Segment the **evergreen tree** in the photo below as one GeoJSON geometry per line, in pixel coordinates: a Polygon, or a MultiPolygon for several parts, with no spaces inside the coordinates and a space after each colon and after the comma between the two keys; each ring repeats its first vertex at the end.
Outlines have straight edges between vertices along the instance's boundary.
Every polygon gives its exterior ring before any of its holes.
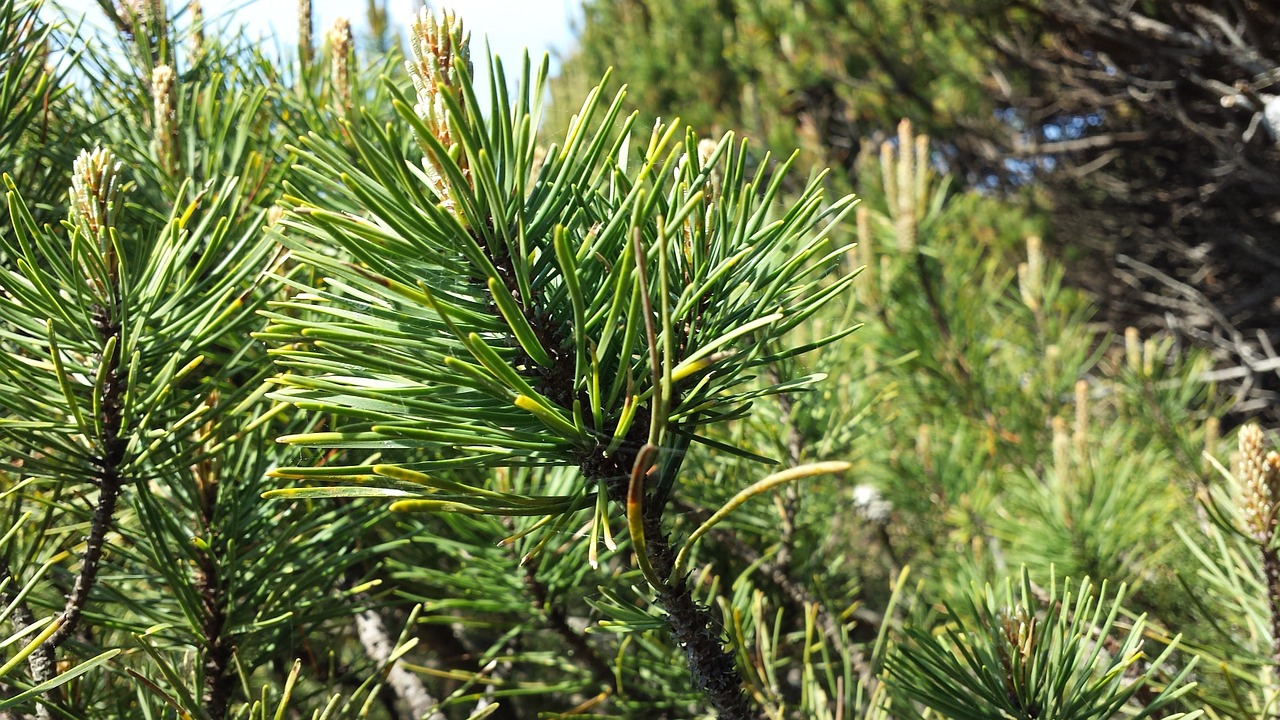
{"type": "MultiPolygon", "coordinates": [[[[15,50],[0,56],[7,213],[0,229],[0,712],[12,717],[375,718],[587,717],[950,718],[1269,717],[1277,694],[1276,457],[1256,427],[1239,432],[1239,462],[1224,458],[1206,357],[1133,330],[1114,346],[1038,239],[1044,221],[990,195],[958,187],[912,124],[840,161],[839,179],[806,170],[812,155],[772,155],[728,132],[705,138],[677,120],[649,124],[607,74],[561,123],[563,91],[546,110],[547,64],[519,63],[514,92],[500,60],[472,58],[467,34],[453,14],[424,11],[410,30],[407,59],[389,41],[370,53],[344,20],[319,33],[303,1],[298,52],[271,58],[191,5],[104,2],[114,35],[67,38],[82,85],[29,77],[48,37],[32,3],[0,4],[0,28],[15,50]],[[40,135],[41,117],[26,86],[66,104],[58,134],[40,135]],[[476,96],[474,73],[489,74],[490,97],[476,96]]],[[[787,21],[778,6],[759,5],[751,17],[787,21]]]]}

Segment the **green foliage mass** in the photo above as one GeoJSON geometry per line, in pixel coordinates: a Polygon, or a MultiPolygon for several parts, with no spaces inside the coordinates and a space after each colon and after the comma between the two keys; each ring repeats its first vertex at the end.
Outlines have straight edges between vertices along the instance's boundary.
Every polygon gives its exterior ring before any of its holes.
{"type": "MultiPolygon", "coordinates": [[[[1274,712],[1275,508],[1280,472],[1255,430],[1241,432],[1241,463],[1229,470],[1215,418],[1223,412],[1204,358],[1158,337],[1112,339],[1039,242],[1044,220],[992,196],[956,188],[928,140],[903,122],[895,137],[841,160],[833,176],[811,171],[804,121],[762,109],[832,82],[826,42],[859,42],[924,74],[944,45],[919,44],[908,3],[852,23],[838,3],[593,4],[588,13],[635,13],[672,48],[671,65],[719,78],[666,98],[621,44],[585,46],[616,63],[629,91],[605,73],[570,103],[567,77],[543,109],[548,64],[467,61],[465,35],[451,16],[423,14],[403,55],[383,32],[372,55],[339,23],[320,46],[274,58],[190,6],[113,5],[110,31],[78,30],[32,3],[0,0],[0,158],[7,194],[0,246],[0,718],[560,718],[583,717],[953,718],[1268,717],[1274,712]],[[782,47],[788,56],[766,67],[737,56],[714,32],[732,12],[737,40],[782,47]],[[831,19],[831,37],[801,36],[787,28],[802,14],[831,19]],[[652,124],[630,102],[655,115],[683,106],[709,140],[678,120],[652,124]],[[738,125],[725,105],[754,103],[767,125],[738,125]],[[64,51],[65,71],[33,75],[50,44],[64,51]],[[491,97],[476,97],[471,73],[489,73],[491,97]]],[[[839,100],[864,106],[866,130],[890,128],[900,115],[888,75],[839,100]]],[[[938,75],[927,106],[941,114],[973,111],[972,67],[938,75]]],[[[950,42],[980,52],[959,26],[950,42]]]]}
{"type": "Polygon", "coordinates": [[[997,54],[988,37],[989,4],[981,1],[922,3],[891,0],[844,2],[828,0],[593,0],[585,4],[580,44],[567,60],[561,83],[568,96],[610,66],[633,87],[634,107],[651,117],[678,115],[704,133],[739,128],[774,151],[805,150],[805,162],[833,168],[837,186],[853,189],[859,148],[864,139],[893,127],[902,118],[911,119],[920,130],[945,142],[959,142],[961,154],[971,153],[969,134],[978,136],[996,124],[995,111],[1001,109],[985,73],[997,54]]]}

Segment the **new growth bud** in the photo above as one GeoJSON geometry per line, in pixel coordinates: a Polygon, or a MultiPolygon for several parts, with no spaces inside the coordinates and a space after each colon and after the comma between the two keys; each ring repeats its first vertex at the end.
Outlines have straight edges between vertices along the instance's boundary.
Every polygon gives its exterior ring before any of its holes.
{"type": "MultiPolygon", "coordinates": [[[[717,142],[708,138],[700,139],[696,147],[696,165],[691,168],[691,173],[694,178],[706,168],[708,177],[702,187],[702,203],[703,211],[701,221],[703,230],[702,238],[709,236],[714,226],[716,208],[719,203],[722,191],[720,174],[717,168],[710,166],[713,154],[718,146],[717,142]]],[[[682,229],[684,237],[684,251],[687,257],[691,257],[695,233],[695,223],[699,221],[692,215],[685,221],[682,229]]],[[[677,184],[682,182],[690,157],[687,153],[681,157],[674,171],[677,184]]]]}
{"type": "Polygon", "coordinates": [[[151,29],[154,34],[158,34],[165,17],[164,4],[162,0],[124,0],[120,5],[117,13],[127,26],[129,30],[135,37],[151,29]]]}
{"type": "Polygon", "coordinates": [[[1027,253],[1027,262],[1019,264],[1018,269],[1019,288],[1021,296],[1025,305],[1034,312],[1040,312],[1044,295],[1044,285],[1045,261],[1041,239],[1037,236],[1029,236],[1026,241],[1027,253]]]}
{"type": "MultiPolygon", "coordinates": [[[[449,153],[457,146],[449,126],[449,118],[443,91],[450,91],[465,111],[464,99],[460,91],[462,83],[460,68],[465,67],[470,74],[469,36],[459,19],[450,11],[441,11],[438,15],[424,7],[412,24],[409,36],[412,59],[405,62],[416,91],[415,113],[422,119],[428,130],[449,153]]],[[[429,147],[423,146],[425,153],[424,168],[437,194],[446,204],[450,204],[447,179],[442,171],[443,163],[449,159],[439,157],[429,147]]],[[[468,173],[465,158],[459,156],[456,160],[465,177],[468,173]]]]}
{"type": "Polygon", "coordinates": [[[89,241],[96,241],[101,263],[80,261],[85,277],[102,298],[113,294],[118,283],[119,269],[114,243],[109,231],[115,224],[119,209],[117,196],[121,190],[120,172],[121,166],[110,151],[103,148],[96,148],[92,151],[82,150],[73,165],[71,192],[71,219],[89,241]],[[100,272],[105,269],[105,278],[100,272]]]}
{"type": "Polygon", "coordinates": [[[350,76],[351,72],[351,57],[353,38],[349,21],[343,17],[338,17],[327,35],[330,52],[330,72],[335,104],[343,114],[350,107],[351,101],[350,76]]]}
{"type": "Polygon", "coordinates": [[[117,211],[116,199],[119,189],[119,171],[121,166],[108,149],[96,148],[92,151],[82,150],[73,165],[71,195],[72,219],[91,237],[96,237],[113,225],[117,211]]]}
{"type": "MultiPolygon", "coordinates": [[[[705,187],[706,196],[708,203],[714,203],[718,201],[722,192],[720,172],[715,168],[711,167],[705,187]]],[[[697,150],[699,166],[704,168],[708,166],[715,151],[718,146],[717,142],[709,138],[704,138],[698,141],[697,150]]]]}
{"type": "Polygon", "coordinates": [[[178,137],[176,91],[176,74],[170,65],[160,65],[154,69],[152,77],[153,121],[152,129],[153,133],[152,142],[154,151],[158,161],[163,170],[170,175],[176,175],[178,171],[177,152],[178,137]]]}
{"type": "Polygon", "coordinates": [[[1142,346],[1139,332],[1137,328],[1130,326],[1125,329],[1124,337],[1125,339],[1125,350],[1126,362],[1130,370],[1136,373],[1141,371],[1142,365],[1142,346]]]}
{"type": "Polygon", "coordinates": [[[1280,498],[1280,453],[1265,451],[1263,433],[1259,426],[1251,423],[1242,428],[1239,435],[1239,454],[1237,460],[1237,478],[1243,486],[1242,509],[1247,532],[1259,543],[1269,544],[1274,534],[1276,523],[1277,502],[1280,498]]]}
{"type": "Polygon", "coordinates": [[[886,204],[893,219],[897,243],[900,250],[911,250],[916,247],[918,225],[929,176],[928,168],[929,146],[928,136],[913,134],[911,121],[904,119],[899,124],[896,146],[892,141],[884,141],[880,147],[880,160],[886,204]]]}
{"type": "Polygon", "coordinates": [[[299,24],[298,47],[300,64],[304,68],[308,67],[313,63],[314,57],[313,28],[313,13],[311,0],[298,0],[298,20],[299,24]]]}
{"type": "Polygon", "coordinates": [[[198,59],[203,53],[203,49],[205,38],[204,29],[204,17],[202,5],[198,0],[192,0],[190,7],[191,11],[191,36],[190,40],[192,57],[198,59]]]}

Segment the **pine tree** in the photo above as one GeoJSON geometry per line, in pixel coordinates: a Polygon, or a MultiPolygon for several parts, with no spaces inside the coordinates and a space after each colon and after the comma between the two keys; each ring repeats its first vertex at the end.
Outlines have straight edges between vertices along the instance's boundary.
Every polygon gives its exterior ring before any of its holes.
{"type": "Polygon", "coordinates": [[[1261,431],[1241,430],[1239,463],[1225,461],[1206,357],[1134,330],[1113,344],[1039,239],[1044,219],[952,182],[932,144],[909,123],[847,160],[843,178],[805,170],[806,155],[773,156],[735,133],[703,138],[678,120],[648,125],[608,74],[564,118],[562,93],[547,109],[548,63],[521,62],[513,84],[500,60],[474,57],[458,18],[424,11],[410,30],[407,59],[389,41],[372,53],[342,20],[322,32],[300,2],[301,46],[272,58],[192,5],[111,4],[112,35],[68,38],[84,86],[29,79],[47,32],[30,4],[0,5],[0,27],[18,50],[0,57],[0,88],[39,87],[68,106],[60,133],[41,136],[30,92],[3,92],[7,214],[0,226],[0,454],[0,712],[12,717],[379,718],[586,717],[949,718],[1266,717],[1276,697],[1274,467],[1261,431]],[[474,73],[489,75],[489,97],[475,93],[474,73]]]}

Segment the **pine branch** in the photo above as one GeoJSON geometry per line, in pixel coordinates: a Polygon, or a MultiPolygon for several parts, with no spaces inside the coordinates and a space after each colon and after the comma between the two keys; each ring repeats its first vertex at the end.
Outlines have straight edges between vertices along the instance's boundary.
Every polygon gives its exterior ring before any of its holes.
{"type": "MultiPolygon", "coordinates": [[[[56,668],[53,648],[45,643],[38,646],[28,659],[33,679],[38,683],[46,682],[52,679],[56,673],[56,668]]],[[[16,632],[21,633],[37,621],[25,601],[18,601],[17,596],[6,589],[0,589],[0,603],[7,605],[16,603],[9,618],[16,632]]],[[[9,587],[18,587],[17,579],[4,559],[0,557],[0,586],[4,586],[7,579],[9,587]]]]}
{"type": "MultiPolygon", "coordinates": [[[[1262,549],[1262,564],[1269,611],[1272,638],[1271,647],[1271,653],[1276,673],[1280,677],[1280,553],[1274,548],[1267,546],[1262,549]]],[[[1273,717],[1280,717],[1280,710],[1273,717]]]]}
{"type": "MultiPolygon", "coordinates": [[[[760,717],[758,711],[752,708],[743,689],[745,681],[736,665],[733,654],[725,649],[721,621],[705,607],[696,603],[685,580],[681,578],[665,589],[658,588],[658,604],[666,611],[673,638],[685,651],[694,685],[708,696],[722,720],[743,720],[760,717]]],[[[536,378],[538,391],[562,407],[571,407],[575,400],[586,401],[585,392],[575,392],[573,342],[554,321],[537,307],[537,296],[522,299],[510,258],[473,233],[473,240],[484,249],[541,344],[552,356],[551,368],[540,368],[536,378]]],[[[644,443],[643,436],[650,424],[636,420],[630,427],[627,442],[610,456],[603,440],[616,433],[596,431],[595,436],[602,439],[594,447],[583,452],[579,468],[588,481],[604,480],[615,505],[626,512],[628,482],[644,443]]],[[[651,494],[644,498],[646,550],[649,562],[660,577],[670,579],[675,567],[675,555],[662,528],[663,507],[656,505],[660,502],[651,494]]],[[[644,272],[644,255],[637,230],[635,241],[638,268],[643,284],[644,272]]],[[[656,333],[650,323],[649,332],[651,347],[656,347],[656,333]]],[[[675,474],[683,460],[682,456],[670,462],[675,474]]],[[[653,310],[650,306],[646,315],[647,322],[652,323],[653,310]]],[[[622,418],[610,418],[616,427],[622,418]]],[[[609,686],[615,684],[610,673],[609,686]]],[[[536,365],[527,361],[526,368],[536,365]]]]}
{"type": "MultiPolygon", "coordinates": [[[[763,717],[758,709],[753,707],[743,689],[744,679],[735,662],[734,654],[725,649],[721,620],[694,600],[687,578],[682,577],[669,582],[668,588],[658,593],[658,604],[666,611],[673,638],[684,650],[695,687],[706,694],[715,708],[721,720],[746,720],[763,717]]],[[[660,576],[669,578],[674,567],[674,556],[665,537],[658,535],[649,536],[651,562],[660,576]]]]}
{"type": "Polygon", "coordinates": [[[692,677],[724,719],[755,717],[733,654],[726,649],[717,613],[698,604],[686,578],[677,577],[676,558],[663,522],[687,449],[706,425],[742,417],[760,392],[746,385],[767,347],[849,286],[850,276],[824,283],[817,270],[842,251],[828,246],[827,231],[851,209],[850,197],[828,205],[816,178],[778,219],[772,213],[793,157],[777,168],[756,165],[730,137],[700,143],[690,131],[678,142],[679,126],[656,125],[637,174],[626,170],[632,116],[618,127],[623,94],[604,107],[598,87],[572,122],[565,143],[530,177],[536,153],[527,131],[539,93],[525,65],[522,98],[496,98],[487,122],[476,107],[466,35],[454,15],[424,12],[411,32],[413,99],[396,102],[422,153],[422,171],[410,176],[391,136],[357,137],[360,162],[316,132],[302,139],[301,163],[341,179],[332,189],[345,197],[289,198],[284,241],[301,261],[333,273],[326,289],[277,303],[262,338],[290,343],[274,351],[282,368],[273,397],[311,410],[323,406],[344,419],[331,431],[285,436],[282,442],[309,447],[426,449],[369,467],[279,468],[273,475],[307,481],[327,477],[342,486],[288,488],[269,492],[268,497],[387,497],[393,510],[563,517],[597,503],[602,517],[626,516],[636,560],[687,659],[692,677]],[[567,494],[517,493],[443,472],[519,467],[576,467],[585,482],[567,494]],[[336,241],[355,262],[319,250],[336,241]],[[350,478],[371,472],[374,487],[356,488],[350,478]],[[316,311],[304,319],[294,311],[305,306],[316,311]],[[327,358],[341,358],[342,373],[327,358]],[[648,488],[645,477],[661,468],[648,488]]]}
{"type": "Polygon", "coordinates": [[[235,677],[231,672],[230,663],[232,652],[230,640],[226,635],[226,592],[220,581],[217,566],[207,553],[199,552],[200,567],[197,572],[195,585],[201,599],[204,615],[201,620],[204,646],[204,689],[203,702],[210,717],[219,720],[228,716],[235,677]]]}
{"type": "MultiPolygon", "coordinates": [[[[227,594],[219,569],[219,564],[212,551],[213,543],[207,542],[208,550],[196,548],[197,567],[195,585],[200,598],[202,611],[201,626],[204,655],[204,677],[203,702],[207,713],[215,720],[226,718],[229,712],[235,678],[231,671],[230,664],[233,648],[226,631],[227,615],[227,594]]],[[[197,465],[194,470],[199,491],[199,510],[202,529],[209,541],[213,540],[218,491],[218,480],[214,461],[210,459],[197,465]]]]}
{"type": "MultiPolygon", "coordinates": [[[[356,632],[361,646],[379,668],[384,668],[387,684],[398,698],[408,709],[411,717],[427,720],[444,720],[445,716],[436,709],[439,703],[424,686],[418,676],[406,670],[400,662],[391,663],[391,656],[396,647],[396,641],[388,631],[380,613],[371,605],[355,615],[356,632]]],[[[348,570],[342,584],[348,589],[356,585],[357,579],[353,570],[348,570]]],[[[358,602],[370,602],[371,598],[365,593],[357,593],[354,599],[358,602]]]]}
{"type": "Polygon", "coordinates": [[[92,519],[80,571],[68,596],[62,616],[62,625],[46,643],[51,651],[63,644],[77,628],[90,592],[96,580],[107,534],[111,527],[116,506],[123,482],[120,467],[125,457],[126,441],[120,437],[125,380],[122,374],[120,361],[124,344],[120,326],[111,316],[110,311],[100,305],[93,307],[93,321],[104,347],[113,342],[117,349],[110,361],[112,365],[106,372],[101,395],[101,452],[96,461],[97,467],[95,474],[99,491],[99,496],[92,519]]]}
{"type": "Polygon", "coordinates": [[[584,661],[589,671],[598,683],[607,687],[611,694],[616,695],[619,691],[614,673],[609,663],[587,640],[584,635],[570,625],[563,605],[552,600],[544,583],[538,579],[535,566],[531,563],[525,566],[525,584],[533,597],[535,606],[545,615],[548,626],[567,644],[576,657],[584,661]]]}

